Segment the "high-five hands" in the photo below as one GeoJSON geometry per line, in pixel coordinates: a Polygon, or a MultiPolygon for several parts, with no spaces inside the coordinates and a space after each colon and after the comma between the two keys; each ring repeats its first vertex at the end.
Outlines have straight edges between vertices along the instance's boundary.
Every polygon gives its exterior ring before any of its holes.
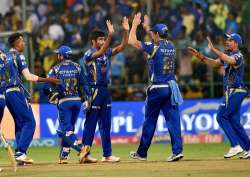
{"type": "Polygon", "coordinates": [[[135,14],[134,18],[132,22],[132,25],[136,25],[136,26],[140,25],[141,21],[141,13],[140,12],[136,14],[135,14]]]}
{"type": "Polygon", "coordinates": [[[108,30],[108,34],[111,35],[114,33],[114,29],[113,25],[110,20],[107,20],[106,23],[108,30]]]}
{"type": "Polygon", "coordinates": [[[149,15],[144,15],[144,21],[142,25],[143,25],[144,30],[148,32],[149,30],[150,32],[150,20],[148,16],[149,15]]]}
{"type": "Polygon", "coordinates": [[[123,17],[122,26],[125,31],[129,31],[130,27],[129,26],[128,18],[127,17],[123,17]]]}

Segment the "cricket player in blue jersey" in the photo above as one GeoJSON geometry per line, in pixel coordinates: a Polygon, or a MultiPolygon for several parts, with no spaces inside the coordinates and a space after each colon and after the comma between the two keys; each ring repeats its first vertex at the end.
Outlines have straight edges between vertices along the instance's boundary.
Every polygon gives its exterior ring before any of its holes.
{"type": "Polygon", "coordinates": [[[5,93],[4,95],[5,90],[6,80],[8,76],[6,72],[6,64],[7,60],[6,62],[7,57],[1,50],[0,53],[0,124],[1,126],[1,122],[3,117],[5,105],[5,93]]]}
{"type": "Polygon", "coordinates": [[[231,147],[228,152],[224,156],[224,158],[230,158],[235,156],[239,154],[244,151],[245,151],[242,155],[238,156],[243,159],[250,158],[250,140],[243,127],[240,122],[240,113],[241,105],[244,99],[247,95],[247,89],[245,85],[243,80],[244,66],[244,57],[238,47],[242,44],[242,40],[240,35],[236,33],[230,34],[225,34],[225,52],[223,52],[213,46],[210,38],[207,38],[208,42],[208,48],[218,56],[217,60],[205,56],[189,46],[189,51],[195,56],[206,64],[211,67],[217,67],[224,66],[225,73],[223,81],[224,89],[224,96],[222,99],[222,103],[219,108],[217,114],[217,120],[221,128],[224,130],[225,134],[230,141],[231,147]]]}
{"type": "MultiPolygon", "coordinates": [[[[176,81],[174,72],[175,68],[175,51],[173,43],[167,40],[168,32],[168,27],[164,24],[157,24],[152,28],[150,33],[152,40],[151,42],[142,42],[137,40],[136,31],[138,26],[141,22],[141,13],[137,13],[134,17],[132,24],[131,30],[129,36],[129,44],[138,49],[141,49],[148,54],[147,63],[148,61],[149,74],[151,83],[147,90],[147,97],[145,103],[145,120],[143,124],[142,134],[139,147],[136,152],[130,152],[130,157],[135,159],[142,160],[147,160],[147,152],[150,146],[155,130],[160,110],[163,112],[166,122],[168,126],[168,130],[170,135],[172,147],[172,155],[168,158],[168,162],[177,161],[184,157],[183,156],[182,151],[183,151],[182,142],[180,120],[180,114],[178,105],[183,101],[176,81]]],[[[149,30],[148,16],[144,16],[144,28],[149,30]]]]}
{"type": "MultiPolygon", "coordinates": [[[[110,21],[107,21],[108,32],[109,33],[105,41],[105,34],[101,31],[92,31],[90,38],[92,44],[92,48],[85,53],[83,58],[83,62],[87,72],[87,77],[93,91],[93,99],[90,110],[87,112],[86,117],[83,134],[83,143],[85,146],[91,148],[93,140],[97,123],[98,122],[102,143],[103,153],[102,162],[119,162],[120,158],[112,155],[111,139],[110,135],[111,125],[111,95],[108,89],[108,85],[110,81],[110,77],[111,57],[122,51],[125,47],[127,45],[128,39],[129,28],[128,19],[124,16],[122,25],[124,30],[123,34],[123,38],[121,44],[113,48],[109,47],[113,32],[114,32],[113,26],[110,21]]],[[[83,163],[90,163],[97,162],[97,159],[93,158],[90,154],[85,159],[81,159],[83,163]]]]}
{"type": "Polygon", "coordinates": [[[27,100],[27,94],[25,89],[22,85],[22,74],[26,80],[34,82],[49,82],[55,84],[59,82],[59,79],[49,78],[43,78],[33,74],[29,72],[29,71],[24,55],[21,53],[24,51],[25,45],[24,40],[22,34],[18,33],[13,33],[8,39],[9,44],[11,48],[7,54],[7,58],[6,69],[10,76],[6,80],[5,88],[6,88],[5,94],[6,100],[6,104],[14,120],[15,125],[16,147],[15,152],[16,150],[15,157],[17,162],[23,163],[32,164],[33,160],[26,155],[29,146],[33,138],[34,133],[36,125],[35,119],[30,105],[27,100]]]}
{"type": "Polygon", "coordinates": [[[74,126],[81,108],[83,95],[85,96],[85,100],[88,101],[91,99],[91,93],[90,88],[88,84],[85,80],[84,74],[82,69],[80,65],[70,60],[72,52],[71,48],[63,45],[58,49],[56,51],[59,62],[58,64],[51,68],[47,76],[57,78],[63,82],[55,87],[53,85],[47,84],[44,87],[44,91],[49,97],[50,102],[54,102],[57,106],[59,113],[59,124],[60,130],[58,130],[58,136],[62,139],[59,157],[59,164],[67,164],[71,147],[78,152],[84,151],[82,144],[78,143],[76,135],[74,133],[74,126]]]}

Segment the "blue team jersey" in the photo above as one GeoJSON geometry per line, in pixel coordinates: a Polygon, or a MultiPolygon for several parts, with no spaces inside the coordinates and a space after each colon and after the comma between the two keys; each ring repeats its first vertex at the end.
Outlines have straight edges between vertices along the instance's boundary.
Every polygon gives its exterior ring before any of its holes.
{"type": "Polygon", "coordinates": [[[110,47],[105,53],[105,54],[98,58],[94,60],[91,60],[93,53],[98,49],[92,48],[85,52],[83,59],[84,66],[86,70],[87,75],[90,85],[106,86],[109,82],[110,78],[110,73],[111,61],[110,59],[112,55],[112,50],[110,47]]]}
{"type": "Polygon", "coordinates": [[[229,53],[230,56],[236,59],[236,64],[232,66],[222,61],[223,65],[224,63],[225,74],[223,79],[224,85],[224,89],[230,88],[234,88],[245,87],[244,80],[243,82],[244,68],[244,58],[241,52],[240,51],[234,52],[229,53]]]}
{"type": "Polygon", "coordinates": [[[171,42],[164,40],[160,41],[158,46],[151,42],[141,42],[143,51],[147,53],[148,55],[148,61],[149,71],[150,81],[155,84],[167,84],[167,82],[171,80],[175,80],[175,73],[174,75],[175,67],[175,51],[174,46],[171,42]]]}
{"type": "Polygon", "coordinates": [[[83,96],[81,94],[80,87],[87,84],[84,81],[83,73],[82,69],[79,64],[69,60],[63,60],[63,61],[51,68],[48,74],[48,77],[55,77],[62,81],[61,84],[57,85],[57,90],[59,93],[61,98],[62,97],[79,97],[83,96]]]}
{"type": "Polygon", "coordinates": [[[25,59],[24,55],[19,53],[18,51],[14,49],[10,49],[10,50],[7,54],[7,61],[6,68],[8,71],[9,75],[9,79],[6,85],[7,88],[15,86],[19,86],[22,82],[22,73],[23,69],[27,68],[28,67],[25,59]]]}
{"type": "Polygon", "coordinates": [[[6,82],[8,78],[8,76],[6,72],[6,60],[7,56],[3,53],[0,51],[0,94],[3,94],[4,90],[5,92],[6,82]]]}

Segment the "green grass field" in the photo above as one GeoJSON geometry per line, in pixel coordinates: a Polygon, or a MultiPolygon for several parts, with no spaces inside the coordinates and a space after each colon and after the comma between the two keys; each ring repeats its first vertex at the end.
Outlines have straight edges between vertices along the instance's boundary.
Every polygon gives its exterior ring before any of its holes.
{"type": "MultiPolygon", "coordinates": [[[[113,145],[113,154],[121,157],[121,162],[110,164],[100,162],[96,164],[78,164],[77,153],[72,151],[71,155],[70,164],[62,165],[57,164],[58,150],[57,148],[31,148],[28,155],[35,160],[35,164],[32,166],[26,166],[18,167],[17,173],[13,173],[8,161],[6,152],[2,148],[0,151],[0,166],[4,169],[0,174],[1,177],[62,177],[101,177],[152,177],[166,177],[191,177],[189,176],[198,177],[250,177],[250,160],[241,160],[236,158],[232,159],[223,159],[223,154],[228,150],[229,146],[226,144],[196,144],[184,145],[184,159],[178,162],[174,162],[170,163],[165,161],[170,154],[170,145],[160,144],[152,144],[149,153],[147,162],[142,162],[130,159],[128,156],[129,151],[136,149],[137,145],[113,145]]],[[[94,146],[92,149],[92,153],[93,157],[101,158],[101,146],[94,146]]]]}

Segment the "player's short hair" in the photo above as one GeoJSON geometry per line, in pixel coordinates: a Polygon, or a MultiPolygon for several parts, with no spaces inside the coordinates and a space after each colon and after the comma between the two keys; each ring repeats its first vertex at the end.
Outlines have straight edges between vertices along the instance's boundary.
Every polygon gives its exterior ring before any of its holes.
{"type": "Polygon", "coordinates": [[[14,46],[15,41],[19,39],[20,37],[24,37],[23,36],[22,34],[17,32],[18,33],[14,33],[9,36],[8,41],[8,42],[11,47],[15,47],[14,46]]]}
{"type": "Polygon", "coordinates": [[[103,31],[99,30],[95,30],[91,32],[90,37],[91,42],[93,40],[97,40],[98,37],[105,37],[105,33],[103,31]]]}

